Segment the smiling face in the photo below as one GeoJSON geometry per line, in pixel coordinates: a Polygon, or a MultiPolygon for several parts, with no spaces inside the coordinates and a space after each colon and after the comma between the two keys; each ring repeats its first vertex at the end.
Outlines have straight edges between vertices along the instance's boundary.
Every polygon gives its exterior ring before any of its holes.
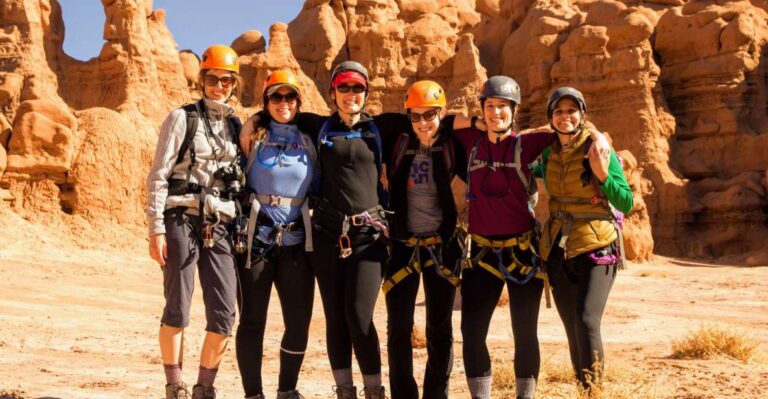
{"type": "Polygon", "coordinates": [[[351,82],[349,83],[345,83],[331,90],[331,97],[334,101],[340,113],[349,115],[358,113],[362,111],[365,103],[366,92],[363,86],[351,82]]]}
{"type": "Polygon", "coordinates": [[[234,75],[231,71],[218,69],[211,69],[206,72],[202,82],[204,89],[204,93],[206,97],[216,101],[222,102],[227,100],[231,95],[236,84],[236,80],[234,75]]]}
{"type": "Polygon", "coordinates": [[[490,97],[485,100],[483,110],[485,123],[489,132],[505,132],[511,128],[514,114],[513,110],[515,105],[509,100],[490,97]]]}
{"type": "Polygon", "coordinates": [[[297,93],[291,87],[284,86],[268,97],[268,103],[267,107],[270,115],[277,123],[288,123],[292,121],[298,110],[298,100],[297,93]]]}
{"type": "Polygon", "coordinates": [[[578,105],[574,100],[566,97],[560,100],[556,105],[553,111],[551,123],[554,128],[560,133],[571,134],[577,129],[584,119],[584,115],[582,114],[578,105]]]}
{"type": "Polygon", "coordinates": [[[440,120],[442,119],[444,112],[441,108],[435,107],[416,107],[409,110],[408,116],[409,115],[413,129],[421,144],[425,146],[429,146],[433,143],[440,124],[440,120]]]}

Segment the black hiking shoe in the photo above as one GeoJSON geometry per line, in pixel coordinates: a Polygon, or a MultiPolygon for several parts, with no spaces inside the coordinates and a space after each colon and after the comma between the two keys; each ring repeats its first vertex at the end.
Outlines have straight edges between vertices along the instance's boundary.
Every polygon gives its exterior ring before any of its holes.
{"type": "Polygon", "coordinates": [[[207,387],[198,384],[193,387],[192,399],[216,399],[217,395],[215,388],[213,386],[207,387]]]}
{"type": "Polygon", "coordinates": [[[189,392],[186,385],[182,382],[176,384],[166,384],[165,388],[166,394],[165,399],[189,399],[189,392]]]}
{"type": "Polygon", "coordinates": [[[278,399],[305,399],[305,397],[304,396],[300,394],[298,390],[293,390],[289,391],[283,392],[278,391],[277,398],[278,399]]]}
{"type": "Polygon", "coordinates": [[[356,387],[352,386],[336,386],[333,388],[337,399],[356,399],[357,395],[357,391],[356,387]]]}

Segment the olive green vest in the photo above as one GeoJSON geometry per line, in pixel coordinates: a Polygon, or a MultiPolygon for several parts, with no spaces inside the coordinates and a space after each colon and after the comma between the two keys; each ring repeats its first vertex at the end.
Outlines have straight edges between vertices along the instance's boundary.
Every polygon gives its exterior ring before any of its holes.
{"type": "Polygon", "coordinates": [[[540,247],[542,259],[547,259],[553,247],[559,244],[564,250],[566,259],[604,247],[612,243],[619,237],[617,229],[613,222],[614,217],[604,196],[592,182],[583,187],[581,177],[584,170],[583,160],[586,153],[585,145],[590,133],[585,128],[571,140],[573,144],[564,147],[557,141],[553,144],[547,164],[545,183],[550,196],[549,203],[550,215],[543,228],[540,247]],[[557,235],[561,233],[561,239],[555,242],[557,235]]]}

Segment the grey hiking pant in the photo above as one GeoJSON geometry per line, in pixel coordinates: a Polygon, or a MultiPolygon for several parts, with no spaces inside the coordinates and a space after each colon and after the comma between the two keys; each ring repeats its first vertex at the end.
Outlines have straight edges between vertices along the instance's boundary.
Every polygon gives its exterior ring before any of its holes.
{"type": "Polygon", "coordinates": [[[220,237],[212,248],[205,248],[198,236],[200,221],[200,217],[187,215],[183,213],[186,208],[176,208],[165,211],[165,223],[168,254],[163,272],[164,278],[164,293],[166,302],[161,321],[163,325],[180,328],[188,327],[191,299],[194,287],[195,265],[199,269],[201,286],[206,313],[206,331],[229,336],[232,332],[236,309],[237,281],[234,252],[226,226],[221,224],[214,227],[214,237],[220,237]]]}

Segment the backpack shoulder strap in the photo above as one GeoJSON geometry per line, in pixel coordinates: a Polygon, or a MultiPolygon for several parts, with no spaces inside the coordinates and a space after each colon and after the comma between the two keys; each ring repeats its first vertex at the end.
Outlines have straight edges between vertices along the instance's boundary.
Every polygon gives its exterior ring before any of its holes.
{"type": "Polygon", "coordinates": [[[299,132],[302,144],[305,149],[309,155],[312,164],[315,164],[317,160],[317,150],[311,138],[306,134],[299,132]]]}
{"type": "Polygon", "coordinates": [[[190,103],[192,104],[187,104],[182,107],[186,114],[186,129],[184,138],[178,152],[177,158],[175,164],[179,164],[183,159],[188,149],[191,151],[192,163],[195,163],[194,154],[194,141],[193,139],[196,132],[199,120],[199,114],[197,108],[196,103],[190,103]]]}
{"type": "Polygon", "coordinates": [[[453,168],[455,160],[455,148],[453,143],[450,138],[446,138],[442,145],[442,149],[446,170],[450,175],[452,171],[453,173],[453,168]]]}
{"type": "Polygon", "coordinates": [[[519,134],[516,138],[514,153],[514,161],[513,166],[517,173],[524,187],[529,194],[531,194],[530,186],[531,186],[529,179],[527,179],[522,169],[522,138],[519,134]]]}
{"type": "Polygon", "coordinates": [[[392,176],[399,167],[401,162],[407,151],[410,144],[410,135],[406,132],[400,134],[396,140],[394,147],[390,166],[389,167],[389,175],[392,176]]]}

